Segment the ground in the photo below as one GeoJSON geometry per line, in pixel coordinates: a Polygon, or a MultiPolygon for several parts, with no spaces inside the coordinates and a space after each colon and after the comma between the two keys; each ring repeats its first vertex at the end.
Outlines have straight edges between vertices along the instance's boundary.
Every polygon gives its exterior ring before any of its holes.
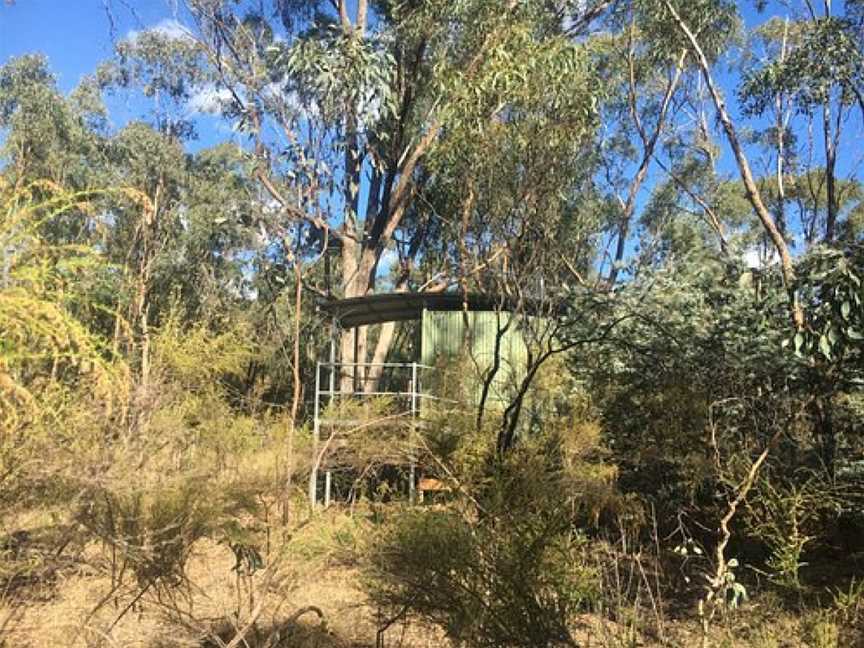
{"type": "MultiPolygon", "coordinates": [[[[290,550],[281,559],[271,553],[270,568],[249,577],[237,573],[235,555],[228,547],[208,540],[197,542],[186,570],[186,581],[170,591],[149,590],[142,595],[134,579],[124,577],[125,585],[112,594],[110,553],[96,544],[87,545],[74,560],[59,561],[42,579],[0,592],[0,648],[106,647],[153,648],[264,648],[363,648],[377,646],[408,648],[429,648],[449,645],[441,633],[410,618],[394,623],[378,641],[377,628],[383,616],[369,604],[363,592],[361,572],[350,556],[358,525],[346,512],[331,511],[310,524],[301,525],[289,542],[290,550]],[[247,629],[243,639],[238,639],[239,628],[247,629]]],[[[726,648],[839,648],[864,646],[864,641],[847,632],[838,636],[839,614],[798,613],[772,593],[756,595],[740,609],[717,618],[711,627],[712,646],[726,648]]],[[[701,643],[698,621],[693,613],[673,613],[670,605],[653,611],[650,604],[637,611],[621,606],[613,614],[584,614],[574,622],[574,636],[583,648],[698,647],[701,643]]],[[[20,547],[21,557],[33,548],[20,547]]]]}

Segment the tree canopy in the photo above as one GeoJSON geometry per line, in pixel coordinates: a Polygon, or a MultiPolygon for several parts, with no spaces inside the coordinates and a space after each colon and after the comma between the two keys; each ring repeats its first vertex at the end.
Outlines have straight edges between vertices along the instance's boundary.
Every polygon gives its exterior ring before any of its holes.
{"type": "MultiPolygon", "coordinates": [[[[705,646],[751,592],[770,591],[814,617],[801,627],[832,627],[844,637],[818,646],[854,645],[864,627],[856,537],[863,527],[864,372],[864,4],[860,0],[756,2],[703,0],[186,0],[174,4],[171,21],[117,35],[112,54],[65,93],[45,55],[22,51],[0,65],[0,608],[19,609],[15,593],[89,560],[111,586],[80,621],[74,640],[102,646],[142,600],[205,645],[241,646],[275,596],[289,597],[285,565],[327,543],[327,561],[361,568],[365,601],[376,606],[379,636],[411,615],[463,646],[579,646],[580,614],[623,626],[650,608],[657,637],[670,610],[687,608],[705,646]],[[420,324],[388,322],[343,330],[326,313],[331,300],[431,291],[462,297],[463,355],[418,369],[420,324]],[[189,567],[207,542],[231,551],[236,591],[230,636],[200,616],[189,567]],[[302,535],[323,519],[304,494],[320,490],[319,467],[341,499],[348,525],[323,541],[302,535]],[[469,304],[478,294],[495,311],[492,359],[472,355],[469,304]],[[36,519],[44,552],[27,554],[15,532],[36,519]],[[503,366],[502,348],[516,331],[521,339],[519,371],[503,366]],[[825,595],[820,568],[852,555],[825,595]],[[421,481],[429,485],[437,506],[411,506],[421,481]],[[422,387],[438,391],[419,405],[393,413],[422,387]],[[400,383],[387,368],[405,361],[414,374],[400,383]],[[351,432],[321,432],[335,418],[351,432]]],[[[110,16],[136,15],[125,1],[105,0],[110,16]]],[[[285,619],[274,622],[268,645],[281,645],[285,619]]]]}

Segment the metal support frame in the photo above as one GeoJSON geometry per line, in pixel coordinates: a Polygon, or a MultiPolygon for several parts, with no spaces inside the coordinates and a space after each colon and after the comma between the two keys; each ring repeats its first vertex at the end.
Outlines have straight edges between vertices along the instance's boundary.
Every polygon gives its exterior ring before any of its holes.
{"type": "MultiPolygon", "coordinates": [[[[411,434],[413,438],[417,431],[416,423],[418,411],[418,394],[419,390],[418,375],[418,366],[416,362],[411,362],[412,373],[411,384],[411,434]]],[[[409,502],[413,504],[415,500],[415,482],[416,460],[412,453],[409,465],[409,502]]]]}
{"type": "Polygon", "coordinates": [[[319,451],[318,449],[320,433],[320,378],[321,362],[316,363],[315,382],[315,393],[313,429],[312,458],[312,468],[309,483],[309,498],[311,506],[314,508],[317,503],[318,458],[319,451]]]}
{"type": "MultiPolygon", "coordinates": [[[[335,385],[336,349],[336,328],[334,323],[331,336],[330,351],[330,355],[329,388],[330,395],[328,401],[328,407],[332,405],[335,385]]],[[[327,470],[325,474],[325,507],[329,507],[331,500],[331,488],[332,478],[331,471],[327,470]]],[[[320,429],[320,415],[318,423],[320,429]]],[[[316,401],[319,399],[316,393],[316,401]]]]}
{"type": "MultiPolygon", "coordinates": [[[[319,456],[321,452],[322,430],[325,425],[328,429],[326,436],[328,440],[334,434],[333,427],[338,422],[322,419],[322,403],[325,398],[328,406],[338,397],[373,397],[383,395],[399,396],[408,399],[408,414],[410,414],[410,430],[412,435],[417,433],[419,419],[422,408],[422,398],[435,398],[422,392],[421,371],[434,368],[415,362],[407,363],[336,363],[335,337],[331,339],[330,362],[320,362],[316,364],[312,456],[312,470],[309,483],[309,502],[314,509],[318,504],[319,456]],[[361,389],[354,380],[354,389],[349,393],[340,393],[335,375],[344,367],[349,367],[355,377],[363,370],[367,370],[371,367],[390,368],[396,370],[410,371],[410,383],[407,391],[382,391],[368,392],[361,389]],[[326,388],[322,384],[322,371],[325,367],[328,371],[326,388]]],[[[409,501],[414,502],[416,498],[416,458],[412,455],[409,460],[409,501]]],[[[332,475],[330,470],[324,469],[324,505],[329,506],[332,501],[332,475]]]]}
{"type": "MultiPolygon", "coordinates": [[[[352,389],[355,394],[360,390],[360,372],[358,356],[359,356],[359,327],[355,327],[353,330],[353,352],[352,389]]],[[[343,360],[343,367],[344,365],[344,358],[343,360]]]]}

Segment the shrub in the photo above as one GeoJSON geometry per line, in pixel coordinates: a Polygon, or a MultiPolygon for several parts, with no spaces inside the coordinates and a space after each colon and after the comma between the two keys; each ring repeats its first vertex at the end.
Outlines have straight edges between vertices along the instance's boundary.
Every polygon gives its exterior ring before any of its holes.
{"type": "Polygon", "coordinates": [[[574,645],[569,629],[569,623],[574,613],[590,604],[596,594],[596,576],[583,559],[585,544],[582,536],[564,532],[557,521],[549,520],[509,528],[487,523],[476,526],[454,512],[418,510],[400,516],[385,533],[382,544],[374,552],[371,574],[373,599],[384,608],[393,611],[407,608],[426,621],[442,627],[452,640],[471,646],[545,646],[574,645]]]}
{"type": "Polygon", "coordinates": [[[93,488],[81,497],[82,504],[76,518],[89,534],[99,539],[109,547],[119,568],[134,573],[140,587],[172,587],[184,582],[184,569],[196,541],[208,537],[228,545],[237,552],[236,547],[253,548],[256,544],[250,531],[238,521],[256,512],[257,505],[252,493],[236,484],[221,483],[216,479],[200,475],[187,475],[163,484],[139,485],[125,489],[114,483],[114,488],[93,488]]]}
{"type": "Polygon", "coordinates": [[[766,477],[759,484],[756,492],[747,502],[749,526],[752,534],[766,545],[771,553],[766,566],[771,570],[772,578],[778,584],[795,589],[800,589],[799,570],[804,565],[803,556],[806,547],[816,538],[817,528],[823,513],[833,507],[832,488],[817,476],[809,475],[799,483],[776,484],[766,477]]]}
{"type": "MultiPolygon", "coordinates": [[[[450,639],[465,646],[575,646],[571,631],[574,614],[595,604],[599,589],[599,575],[588,557],[588,543],[577,524],[586,518],[580,502],[589,488],[571,478],[565,448],[559,435],[542,435],[518,446],[506,458],[485,458],[485,479],[478,478],[479,471],[469,471],[473,481],[462,481],[462,496],[445,509],[417,508],[397,515],[385,525],[367,563],[367,583],[372,599],[396,619],[407,612],[443,629],[450,639]]],[[[575,464],[578,471],[586,466],[585,461],[575,464]]]]}

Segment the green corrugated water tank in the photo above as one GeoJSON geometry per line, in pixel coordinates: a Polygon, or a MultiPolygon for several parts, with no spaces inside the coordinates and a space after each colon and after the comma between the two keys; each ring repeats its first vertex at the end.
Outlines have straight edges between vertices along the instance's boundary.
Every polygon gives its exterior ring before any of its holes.
{"type": "MultiPolygon", "coordinates": [[[[422,314],[421,337],[421,364],[433,367],[440,367],[447,361],[459,357],[465,349],[473,360],[470,364],[477,367],[482,375],[494,365],[496,342],[499,331],[504,331],[501,337],[499,351],[500,360],[499,367],[488,398],[490,402],[507,402],[507,396],[524,374],[527,361],[527,348],[518,317],[510,313],[497,311],[436,311],[424,309],[422,314]]],[[[472,379],[477,380],[480,376],[473,376],[472,379]]]]}

